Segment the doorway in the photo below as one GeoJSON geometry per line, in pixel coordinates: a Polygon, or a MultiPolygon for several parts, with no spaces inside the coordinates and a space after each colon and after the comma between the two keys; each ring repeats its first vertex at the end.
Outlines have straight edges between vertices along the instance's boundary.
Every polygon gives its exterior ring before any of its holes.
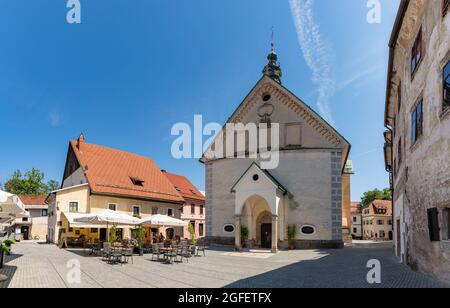
{"type": "Polygon", "coordinates": [[[271,242],[272,228],[272,224],[261,224],[261,248],[271,249],[271,242]]]}
{"type": "Polygon", "coordinates": [[[22,226],[21,229],[21,233],[23,237],[23,240],[29,240],[29,227],[27,226],[22,226]]]}
{"type": "Polygon", "coordinates": [[[100,242],[105,242],[107,239],[107,229],[102,228],[101,230],[100,228],[100,232],[99,237],[100,242]]]}

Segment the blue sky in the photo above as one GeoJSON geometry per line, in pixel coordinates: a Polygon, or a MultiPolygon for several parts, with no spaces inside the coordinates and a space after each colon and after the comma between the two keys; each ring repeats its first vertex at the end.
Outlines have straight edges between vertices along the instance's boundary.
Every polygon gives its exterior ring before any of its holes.
{"type": "Polygon", "coordinates": [[[82,0],[82,24],[73,26],[66,22],[66,0],[0,0],[0,101],[1,111],[0,182],[4,182],[15,169],[25,170],[35,167],[45,172],[47,179],[61,180],[69,139],[75,139],[82,131],[90,142],[149,156],[163,169],[186,175],[200,188],[204,188],[204,167],[196,160],[174,160],[169,152],[174,138],[170,134],[171,126],[177,122],[193,123],[193,114],[202,114],[205,122],[224,123],[260,77],[270,46],[271,27],[275,27],[276,47],[283,70],[283,84],[315,109],[323,112],[324,105],[335,126],[352,144],[352,157],[356,173],[352,180],[352,199],[357,200],[367,189],[388,187],[383,158],[383,117],[388,51],[387,44],[400,0],[382,0],[382,24],[369,24],[366,19],[368,0],[350,0],[340,1],[314,0],[310,12],[305,8],[310,0],[299,0],[301,13],[312,19],[294,20],[289,0],[202,0],[192,1],[170,0],[98,0],[92,1],[82,0]],[[299,41],[298,31],[302,25],[316,27],[320,45],[299,41]],[[320,80],[330,80],[334,90],[313,79],[318,75],[320,80]],[[324,92],[326,99],[318,99],[324,92]]]}

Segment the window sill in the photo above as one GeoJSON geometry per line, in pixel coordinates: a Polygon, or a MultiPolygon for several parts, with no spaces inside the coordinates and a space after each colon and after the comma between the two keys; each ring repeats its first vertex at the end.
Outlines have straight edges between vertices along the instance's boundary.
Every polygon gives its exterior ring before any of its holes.
{"type": "Polygon", "coordinates": [[[423,138],[424,140],[423,135],[423,133],[410,148],[410,151],[413,152],[419,147],[420,147],[420,143],[421,145],[423,138]]]}

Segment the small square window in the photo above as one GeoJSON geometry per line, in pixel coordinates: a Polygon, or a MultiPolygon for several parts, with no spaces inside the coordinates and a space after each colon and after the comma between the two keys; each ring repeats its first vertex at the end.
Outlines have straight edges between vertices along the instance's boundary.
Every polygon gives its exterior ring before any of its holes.
{"type": "Polygon", "coordinates": [[[117,204],[111,203],[108,204],[108,209],[112,211],[116,211],[117,209],[117,204]]]}
{"type": "Polygon", "coordinates": [[[132,180],[133,185],[143,187],[144,185],[144,181],[140,179],[134,177],[130,177],[131,182],[132,180]]]}
{"type": "Polygon", "coordinates": [[[158,213],[158,207],[153,207],[152,210],[152,215],[157,215],[158,213]]]}
{"type": "Polygon", "coordinates": [[[47,217],[48,215],[48,210],[46,209],[42,209],[42,213],[41,216],[43,217],[47,217]]]}
{"type": "Polygon", "coordinates": [[[78,211],[78,202],[72,201],[74,202],[69,202],[69,212],[73,213],[77,213],[78,211]]]}
{"type": "Polygon", "coordinates": [[[171,216],[170,217],[174,216],[173,209],[167,209],[167,216],[171,216]]]}

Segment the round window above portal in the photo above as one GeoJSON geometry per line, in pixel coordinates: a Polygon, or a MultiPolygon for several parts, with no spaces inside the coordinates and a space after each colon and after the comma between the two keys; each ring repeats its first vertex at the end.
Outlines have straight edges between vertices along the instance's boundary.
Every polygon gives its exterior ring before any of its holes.
{"type": "Polygon", "coordinates": [[[223,229],[225,233],[232,233],[236,230],[235,229],[234,225],[230,224],[226,224],[228,225],[224,225],[223,229]]]}
{"type": "Polygon", "coordinates": [[[316,233],[316,230],[314,226],[309,225],[305,225],[300,228],[300,231],[303,236],[304,235],[312,235],[316,233]]]}
{"type": "Polygon", "coordinates": [[[258,174],[254,174],[253,177],[253,179],[255,182],[259,180],[259,175],[258,174]]]}

